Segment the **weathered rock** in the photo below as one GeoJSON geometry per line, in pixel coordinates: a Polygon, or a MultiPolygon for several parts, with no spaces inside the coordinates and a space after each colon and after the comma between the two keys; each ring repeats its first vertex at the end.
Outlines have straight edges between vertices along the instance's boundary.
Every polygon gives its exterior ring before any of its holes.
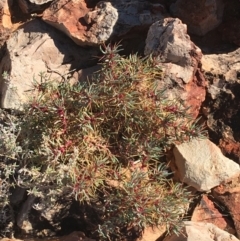
{"type": "Polygon", "coordinates": [[[207,125],[210,131],[210,136],[214,141],[215,143],[219,143],[221,149],[226,156],[239,163],[240,149],[240,131],[239,127],[240,117],[240,105],[239,107],[240,99],[240,61],[239,63],[240,55],[240,49],[236,50],[225,54],[218,54],[204,55],[202,59],[202,66],[205,71],[205,75],[208,81],[207,95],[206,100],[203,105],[203,112],[207,119],[207,125]]]}
{"type": "Polygon", "coordinates": [[[59,30],[63,32],[71,38],[73,39],[73,41],[79,45],[87,45],[87,37],[83,36],[86,34],[88,28],[86,22],[85,23],[84,17],[89,11],[86,4],[84,0],[78,1],[77,1],[60,0],[53,3],[49,8],[45,10],[43,16],[43,20],[49,24],[50,24],[55,27],[59,30]]]}
{"type": "Polygon", "coordinates": [[[10,9],[13,2],[11,1],[13,0],[2,0],[0,4],[0,27],[2,24],[3,28],[10,29],[12,28],[11,14],[10,9]]]}
{"type": "Polygon", "coordinates": [[[222,203],[227,209],[234,222],[235,228],[236,229],[238,238],[240,238],[240,204],[239,206],[240,200],[240,176],[239,176],[226,183],[215,188],[214,187],[213,193],[214,197],[222,203]]]}
{"type": "Polygon", "coordinates": [[[184,223],[185,225],[183,229],[183,233],[178,235],[174,234],[170,236],[165,238],[164,241],[240,241],[236,237],[231,234],[227,233],[227,232],[220,229],[214,225],[209,223],[185,221],[184,223]]]}
{"type": "Polygon", "coordinates": [[[214,205],[214,203],[205,195],[203,195],[199,204],[194,210],[191,219],[191,221],[196,222],[206,222],[211,223],[218,227],[219,228],[228,232],[228,233],[235,234],[236,232],[234,228],[231,224],[230,220],[226,217],[222,215],[214,205]]]}
{"type": "Polygon", "coordinates": [[[177,175],[179,176],[180,180],[191,186],[195,188],[199,191],[207,191],[232,178],[240,173],[240,168],[238,164],[227,158],[223,155],[218,147],[213,143],[207,139],[194,139],[189,142],[184,143],[176,146],[173,151],[175,159],[175,163],[177,167],[177,175]]]}
{"type": "Polygon", "coordinates": [[[79,240],[84,241],[95,241],[95,239],[91,239],[87,237],[86,237],[84,233],[79,231],[76,231],[66,236],[61,237],[59,241],[81,241],[79,240]]]}
{"type": "Polygon", "coordinates": [[[73,41],[79,45],[95,45],[112,39],[112,38],[121,36],[127,33],[135,27],[141,27],[141,28],[149,26],[156,21],[163,18],[164,14],[164,7],[159,4],[152,4],[145,0],[135,1],[130,2],[126,0],[120,1],[122,2],[116,0],[107,2],[103,1],[98,2],[93,10],[89,10],[84,0],[78,1],[59,0],[59,1],[53,3],[43,14],[43,20],[67,34],[73,41]],[[161,12],[161,6],[163,9],[161,12]],[[159,9],[156,11],[153,10],[159,9]]]}
{"type": "Polygon", "coordinates": [[[113,33],[114,32],[114,28],[118,19],[119,15],[118,10],[109,2],[99,2],[96,7],[94,11],[91,11],[87,13],[84,17],[85,22],[89,25],[93,25],[92,26],[86,33],[88,37],[87,42],[94,44],[99,44],[107,41],[113,33]]]}
{"type": "Polygon", "coordinates": [[[181,20],[172,18],[166,18],[155,23],[150,27],[146,41],[145,51],[145,55],[153,54],[160,62],[164,70],[164,81],[170,91],[168,91],[170,96],[173,98],[182,98],[191,108],[191,110],[196,117],[201,105],[201,104],[205,98],[205,79],[201,71],[201,60],[202,54],[199,48],[191,42],[190,38],[187,34],[187,28],[185,24],[182,24],[181,20]]]}
{"type": "Polygon", "coordinates": [[[77,68],[77,70],[91,66],[94,61],[92,57],[98,55],[99,50],[94,48],[88,49],[84,49],[76,45],[69,39],[45,23],[39,20],[35,20],[28,23],[12,34],[10,39],[7,42],[7,49],[0,63],[0,83],[1,105],[2,108],[6,108],[21,109],[22,104],[27,101],[31,92],[33,78],[38,79],[39,72],[44,72],[49,74],[52,80],[56,79],[61,80],[71,78],[71,73],[68,72],[77,68]],[[1,77],[4,72],[8,73],[5,77],[1,77]]]}
{"type": "Polygon", "coordinates": [[[203,0],[196,1],[186,0],[177,0],[176,3],[172,4],[170,10],[174,17],[180,18],[188,27],[188,31],[191,33],[202,36],[217,27],[222,21],[224,5],[222,0],[207,0],[209,1],[203,0]]]}

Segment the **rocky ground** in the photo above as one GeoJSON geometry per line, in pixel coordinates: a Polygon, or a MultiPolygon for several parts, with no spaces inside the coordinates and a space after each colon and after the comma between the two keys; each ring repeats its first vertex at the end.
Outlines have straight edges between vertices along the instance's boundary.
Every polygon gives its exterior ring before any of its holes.
{"type": "MultiPolygon", "coordinates": [[[[108,1],[86,0],[1,0],[0,7],[0,107],[9,110],[21,110],[21,105],[28,100],[28,92],[34,75],[43,72],[50,74],[52,78],[60,78],[74,82],[81,81],[98,69],[97,59],[92,57],[99,55],[99,46],[105,42],[117,42],[121,40],[125,55],[138,52],[142,55],[154,54],[160,60],[165,71],[165,79],[168,86],[168,94],[170,98],[180,98],[186,102],[195,117],[201,116],[209,134],[209,138],[201,141],[196,140],[176,146],[170,159],[175,180],[186,183],[196,195],[196,200],[189,207],[188,217],[183,232],[186,237],[172,235],[165,238],[165,227],[146,229],[141,240],[151,241],[158,240],[170,241],[193,240],[240,240],[240,72],[240,0],[197,0],[168,0],[108,1]]],[[[61,201],[44,213],[38,212],[32,207],[35,199],[26,195],[25,190],[15,188],[10,199],[16,225],[15,236],[22,239],[26,233],[38,237],[60,236],[74,232],[68,236],[61,237],[62,240],[94,240],[86,237],[89,223],[82,218],[85,212],[92,212],[85,207],[79,207],[77,203],[67,200],[61,201]]],[[[5,213],[1,211],[0,227],[3,231],[7,228],[3,222],[5,213]]]]}

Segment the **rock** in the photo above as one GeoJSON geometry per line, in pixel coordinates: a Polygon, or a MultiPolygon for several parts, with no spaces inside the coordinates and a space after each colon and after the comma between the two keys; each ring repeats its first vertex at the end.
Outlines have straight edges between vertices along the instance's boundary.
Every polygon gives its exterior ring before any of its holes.
{"type": "Polygon", "coordinates": [[[234,222],[234,223],[238,238],[240,238],[240,205],[239,207],[240,199],[240,175],[237,177],[232,179],[232,180],[213,189],[213,193],[214,197],[222,203],[227,209],[234,222]]]}
{"type": "Polygon", "coordinates": [[[191,219],[191,221],[196,222],[206,222],[211,223],[218,227],[219,228],[228,232],[228,233],[235,234],[236,231],[235,231],[234,227],[232,227],[230,220],[221,214],[216,207],[215,207],[213,202],[205,195],[203,195],[199,204],[194,210],[191,219]]]}
{"type": "Polygon", "coordinates": [[[49,8],[44,11],[42,19],[47,23],[55,27],[59,30],[63,32],[68,36],[76,43],[79,45],[87,45],[87,37],[85,37],[88,28],[86,23],[84,17],[89,11],[86,4],[84,0],[78,1],[60,0],[54,2],[49,8]]]}
{"type": "Polygon", "coordinates": [[[70,234],[66,236],[61,237],[59,241],[81,241],[79,240],[84,241],[95,241],[95,239],[91,239],[86,237],[84,233],[79,231],[74,231],[76,232],[73,232],[70,234]]]}
{"type": "Polygon", "coordinates": [[[189,83],[193,78],[197,68],[202,56],[201,50],[191,42],[189,35],[187,35],[187,26],[178,19],[169,18],[165,18],[165,19],[152,24],[148,32],[148,35],[146,40],[145,55],[153,54],[153,56],[158,56],[163,63],[169,63],[174,66],[169,71],[173,77],[182,79],[184,83],[189,83]]]}
{"type": "Polygon", "coordinates": [[[159,237],[161,237],[166,231],[166,227],[162,226],[163,227],[149,227],[145,228],[143,232],[142,237],[137,239],[136,241],[155,241],[159,239],[159,237]]]}
{"type": "Polygon", "coordinates": [[[1,108],[21,109],[23,103],[26,103],[31,93],[33,79],[39,80],[38,76],[40,72],[48,73],[48,76],[53,80],[55,79],[60,81],[68,79],[71,80],[71,74],[74,69],[78,70],[92,65],[97,60],[93,60],[92,56],[97,56],[99,51],[98,49],[94,48],[84,49],[74,44],[70,39],[66,39],[64,35],[40,20],[36,19],[26,24],[21,28],[12,34],[10,39],[7,42],[7,49],[0,63],[0,86],[1,108]],[[7,73],[3,78],[2,75],[4,72],[7,73]]]}
{"type": "Polygon", "coordinates": [[[239,174],[240,172],[240,168],[238,164],[227,158],[223,155],[218,147],[213,143],[207,139],[194,139],[189,142],[183,143],[175,146],[173,151],[175,159],[175,163],[177,167],[177,174],[180,178],[181,181],[193,187],[199,191],[208,191],[213,188],[239,174]]]}
{"type": "Polygon", "coordinates": [[[240,131],[239,127],[240,117],[240,105],[239,107],[240,99],[240,61],[239,63],[240,55],[240,47],[234,51],[224,54],[218,54],[204,55],[202,59],[202,66],[205,71],[205,75],[208,81],[206,101],[204,103],[203,108],[203,112],[207,119],[207,126],[208,126],[211,139],[216,143],[218,143],[224,155],[232,159],[236,162],[239,162],[240,150],[240,131]]]}
{"type": "Polygon", "coordinates": [[[88,9],[87,5],[85,1],[76,1],[60,0],[54,3],[43,13],[43,20],[67,34],[76,44],[84,46],[91,45],[97,45],[110,40],[113,38],[120,37],[127,33],[134,28],[138,27],[139,29],[145,27],[145,28],[149,26],[154,22],[164,17],[165,11],[164,7],[160,4],[152,4],[145,0],[135,1],[130,2],[126,0],[120,1],[117,0],[113,1],[99,1],[94,9],[88,9]],[[68,15],[70,11],[71,15],[68,15]]]}
{"type": "Polygon", "coordinates": [[[188,32],[201,36],[205,35],[208,32],[212,30],[218,26],[222,22],[224,5],[222,0],[207,0],[209,1],[203,0],[196,1],[186,0],[178,0],[170,6],[170,10],[174,17],[180,18],[188,27],[188,32]]]}
{"type": "Polygon", "coordinates": [[[84,17],[85,22],[89,25],[93,26],[86,32],[87,36],[87,42],[94,44],[98,44],[106,42],[114,32],[114,28],[118,19],[118,11],[110,2],[106,2],[100,1],[97,5],[94,11],[91,11],[87,13],[84,17]]]}
{"type": "Polygon", "coordinates": [[[17,0],[18,2],[18,4],[23,13],[27,14],[28,13],[40,12],[46,9],[46,8],[50,5],[46,3],[49,3],[53,1],[54,0],[17,0]]]}
{"type": "Polygon", "coordinates": [[[209,223],[201,222],[197,222],[185,221],[184,224],[183,233],[178,235],[174,234],[170,236],[165,238],[164,241],[240,241],[236,237],[231,234],[227,233],[227,232],[220,229],[214,225],[209,223]]]}
{"type": "Polygon", "coordinates": [[[4,26],[2,27],[6,29],[11,29],[12,27],[11,14],[10,10],[11,6],[13,3],[13,1],[12,0],[8,1],[10,0],[2,0],[0,4],[0,25],[4,26]]]}
{"type": "Polygon", "coordinates": [[[4,45],[10,34],[10,33],[12,26],[10,10],[10,6],[12,3],[11,1],[3,0],[1,1],[0,2],[0,58],[4,51],[4,48],[1,47],[4,46],[4,45]]]}
{"type": "Polygon", "coordinates": [[[197,117],[201,104],[205,98],[205,79],[201,70],[201,62],[202,54],[199,48],[191,42],[190,38],[187,34],[187,28],[185,24],[182,24],[181,20],[172,18],[166,18],[155,23],[150,27],[146,41],[145,51],[145,55],[151,54],[161,62],[161,65],[164,70],[164,81],[170,91],[168,91],[172,99],[181,97],[191,108],[192,113],[197,117]]]}

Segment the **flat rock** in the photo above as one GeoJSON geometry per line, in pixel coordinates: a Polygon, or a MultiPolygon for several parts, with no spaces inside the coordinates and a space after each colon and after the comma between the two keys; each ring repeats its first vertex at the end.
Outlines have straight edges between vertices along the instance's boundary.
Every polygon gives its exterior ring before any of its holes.
{"type": "Polygon", "coordinates": [[[207,0],[209,1],[203,0],[194,1],[188,0],[178,0],[170,6],[170,10],[174,17],[179,17],[188,27],[188,31],[196,35],[202,36],[215,28],[222,22],[224,5],[222,0],[207,0]]]}
{"type": "Polygon", "coordinates": [[[42,21],[36,19],[24,25],[19,29],[13,33],[7,42],[5,53],[0,62],[0,85],[1,107],[3,108],[20,109],[23,103],[27,101],[31,92],[33,79],[39,80],[39,75],[41,72],[45,72],[51,80],[64,80],[64,78],[71,80],[71,75],[70,70],[78,69],[77,70],[88,67],[95,61],[92,56],[97,56],[99,52],[98,48],[93,48],[85,49],[74,44],[74,42],[64,36],[64,35],[42,21]],[[5,73],[4,77],[1,75],[5,73]]]}
{"type": "Polygon", "coordinates": [[[227,158],[222,154],[220,149],[213,143],[207,139],[194,139],[189,142],[183,143],[179,145],[176,145],[173,151],[175,159],[175,164],[177,168],[177,174],[180,178],[181,181],[193,187],[199,191],[207,191],[232,178],[240,173],[240,168],[238,164],[227,158]]]}
{"type": "Polygon", "coordinates": [[[240,241],[236,237],[231,234],[227,233],[227,232],[220,229],[214,225],[210,223],[200,222],[185,221],[184,224],[185,225],[182,231],[183,233],[178,235],[174,234],[170,236],[165,238],[164,241],[240,241]]]}

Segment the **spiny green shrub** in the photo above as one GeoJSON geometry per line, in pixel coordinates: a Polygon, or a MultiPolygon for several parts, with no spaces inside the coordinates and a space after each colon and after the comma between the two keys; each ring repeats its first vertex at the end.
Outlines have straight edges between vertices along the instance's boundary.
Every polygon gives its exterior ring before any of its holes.
{"type": "Polygon", "coordinates": [[[22,153],[19,163],[17,184],[28,188],[28,192],[48,202],[52,202],[66,191],[71,192],[74,197],[81,202],[96,202],[102,208],[102,222],[98,228],[99,234],[102,239],[110,239],[112,235],[117,236],[123,235],[122,231],[137,227],[141,231],[148,225],[158,225],[166,224],[169,230],[179,228],[179,224],[184,207],[189,201],[189,194],[180,184],[176,184],[171,181],[166,166],[160,162],[160,157],[176,143],[187,141],[193,137],[200,137],[203,133],[202,128],[195,123],[188,111],[179,100],[169,100],[165,95],[165,90],[160,85],[164,80],[160,64],[151,57],[140,58],[136,55],[125,57],[119,55],[120,48],[116,45],[109,45],[102,49],[103,55],[101,59],[102,69],[94,75],[92,82],[79,83],[72,85],[66,82],[50,82],[43,73],[40,80],[34,83],[34,93],[30,102],[26,105],[21,125],[21,132],[17,141],[21,143],[22,153]]]}

